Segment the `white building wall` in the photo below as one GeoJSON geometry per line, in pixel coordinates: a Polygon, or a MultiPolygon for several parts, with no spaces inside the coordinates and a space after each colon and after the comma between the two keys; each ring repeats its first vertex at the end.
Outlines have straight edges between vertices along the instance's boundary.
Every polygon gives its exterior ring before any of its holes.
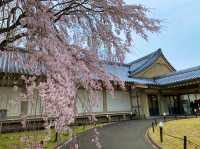
{"type": "MultiPolygon", "coordinates": [[[[103,112],[103,95],[102,91],[97,91],[97,93],[98,103],[97,104],[93,104],[97,102],[94,101],[90,101],[87,91],[83,89],[79,89],[78,91],[78,95],[76,103],[76,108],[77,106],[78,113],[83,113],[87,112],[86,113],[89,111],[90,112],[103,112]],[[89,106],[90,105],[92,106],[89,106]]],[[[96,99],[91,99],[94,100],[96,99]]]]}
{"type": "Polygon", "coordinates": [[[27,114],[30,116],[40,115],[42,111],[41,110],[41,103],[38,97],[38,95],[39,94],[35,93],[35,99],[37,100],[32,101],[26,100],[28,101],[23,101],[28,103],[23,105],[27,107],[22,107],[22,105],[22,100],[21,102],[19,98],[21,93],[21,89],[19,88],[15,89],[12,87],[0,87],[0,109],[7,109],[7,116],[20,116],[22,108],[28,109],[27,110],[27,114]]]}
{"type": "Polygon", "coordinates": [[[34,97],[35,100],[31,101],[28,101],[28,111],[27,111],[29,116],[38,116],[42,113],[42,109],[41,100],[38,94],[38,92],[35,92],[34,97]]]}
{"type": "Polygon", "coordinates": [[[20,107],[21,109],[20,103],[17,99],[18,95],[19,97],[20,92],[19,90],[15,90],[11,87],[0,87],[0,109],[7,109],[7,116],[19,116],[20,112],[20,107]]]}
{"type": "Polygon", "coordinates": [[[115,91],[113,98],[112,95],[111,96],[108,92],[107,95],[108,111],[108,112],[112,112],[116,111],[120,112],[125,111],[131,111],[130,96],[128,92],[126,91],[115,91]]]}

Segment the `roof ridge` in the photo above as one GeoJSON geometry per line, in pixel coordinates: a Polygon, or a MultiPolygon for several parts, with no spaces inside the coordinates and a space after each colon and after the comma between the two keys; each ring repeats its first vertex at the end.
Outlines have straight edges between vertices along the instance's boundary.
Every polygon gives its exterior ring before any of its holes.
{"type": "Polygon", "coordinates": [[[138,73],[144,70],[152,65],[159,57],[163,55],[161,49],[159,49],[154,52],[146,56],[141,59],[139,60],[141,61],[136,62],[129,66],[131,67],[135,68],[134,67],[136,68],[131,70],[131,74],[133,74],[133,75],[138,73]],[[140,62],[141,64],[138,66],[137,66],[140,62]]]}
{"type": "Polygon", "coordinates": [[[162,50],[160,48],[158,49],[157,50],[150,53],[142,57],[126,64],[130,65],[134,65],[133,64],[141,61],[150,56],[154,55],[158,53],[162,53],[162,50]]]}
{"type": "Polygon", "coordinates": [[[105,64],[112,65],[125,66],[129,67],[129,65],[125,63],[116,62],[108,61],[100,61],[103,62],[105,64]]]}

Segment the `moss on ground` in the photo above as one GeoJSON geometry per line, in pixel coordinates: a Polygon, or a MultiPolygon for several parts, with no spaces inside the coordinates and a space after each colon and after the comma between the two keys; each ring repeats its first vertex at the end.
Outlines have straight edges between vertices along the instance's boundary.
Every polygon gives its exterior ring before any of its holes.
{"type": "MultiPolygon", "coordinates": [[[[50,133],[45,130],[38,130],[36,131],[27,131],[11,133],[4,133],[0,134],[0,149],[17,149],[30,148],[30,144],[32,144],[34,147],[34,143],[39,143],[50,133]],[[28,143],[23,143],[24,141],[28,141],[28,143]],[[29,144],[29,148],[27,145],[25,144],[29,144]]],[[[54,146],[57,146],[57,142],[55,142],[55,139],[56,133],[54,129],[51,129],[51,137],[49,141],[44,141],[45,143],[44,148],[48,149],[52,149],[56,147],[54,146]]],[[[96,126],[92,125],[87,125],[85,126],[77,126],[72,128],[75,135],[79,134],[93,128],[96,126]]],[[[63,143],[69,139],[70,137],[69,133],[66,132],[59,135],[59,142],[63,143]]],[[[104,124],[100,124],[95,127],[98,127],[102,127],[103,125],[104,124]]]]}

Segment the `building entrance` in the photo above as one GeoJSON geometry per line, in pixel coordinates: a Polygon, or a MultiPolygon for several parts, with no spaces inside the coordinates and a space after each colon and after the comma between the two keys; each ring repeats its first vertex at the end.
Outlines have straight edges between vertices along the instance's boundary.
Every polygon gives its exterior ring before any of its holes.
{"type": "Polygon", "coordinates": [[[156,95],[148,95],[148,99],[149,109],[150,116],[158,116],[159,114],[159,108],[158,99],[156,95]]]}

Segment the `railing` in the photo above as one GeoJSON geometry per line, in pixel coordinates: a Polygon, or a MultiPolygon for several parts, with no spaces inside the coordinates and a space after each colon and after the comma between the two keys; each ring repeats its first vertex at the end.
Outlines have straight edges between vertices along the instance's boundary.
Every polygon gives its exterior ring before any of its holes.
{"type": "MultiPolygon", "coordinates": [[[[97,119],[97,122],[95,123],[106,123],[123,121],[130,120],[143,119],[143,117],[141,115],[140,117],[135,114],[131,112],[120,112],[116,113],[95,113],[94,115],[91,114],[86,114],[78,115],[76,118],[74,123],[70,125],[86,125],[91,123],[92,117],[93,115],[97,119]]],[[[37,128],[43,128],[44,121],[43,117],[37,116],[28,116],[27,119],[27,123],[29,124],[27,127],[27,128],[22,128],[22,123],[21,125],[22,118],[18,117],[6,117],[6,119],[0,119],[0,132],[7,132],[20,131],[26,129],[33,129],[36,127],[33,125],[37,125],[37,128]],[[29,126],[32,128],[28,128],[28,126],[29,126]]],[[[48,118],[49,121],[53,121],[57,118],[52,116],[48,118]]]]}
{"type": "Polygon", "coordinates": [[[163,135],[167,136],[180,141],[183,143],[183,149],[200,149],[200,144],[194,143],[193,141],[189,140],[187,136],[183,136],[183,137],[172,135],[165,132],[164,131],[163,135]]]}
{"type": "MultiPolygon", "coordinates": [[[[157,134],[159,130],[159,134],[160,144],[167,143],[167,144],[174,143],[171,141],[180,141],[182,145],[182,148],[185,149],[200,149],[200,144],[196,143],[190,139],[190,136],[183,136],[173,135],[168,132],[165,130],[163,130],[163,128],[162,124],[158,126],[158,123],[156,119],[153,123],[152,121],[152,128],[151,128],[153,133],[155,133],[157,130],[157,134]],[[165,138],[169,137],[168,138],[168,139],[165,138]]],[[[196,138],[199,138],[199,136],[196,136],[196,138]]],[[[164,118],[164,122],[166,119],[167,118],[164,118]]]]}

